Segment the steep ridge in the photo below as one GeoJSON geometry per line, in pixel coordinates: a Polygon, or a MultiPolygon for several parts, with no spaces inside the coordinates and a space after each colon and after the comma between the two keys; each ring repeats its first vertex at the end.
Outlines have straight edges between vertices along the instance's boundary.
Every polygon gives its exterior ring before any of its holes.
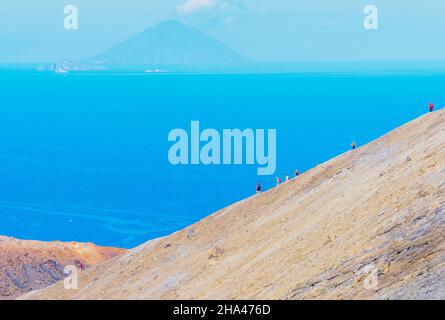
{"type": "Polygon", "coordinates": [[[32,290],[44,288],[64,278],[65,277],[64,270],[65,266],[72,265],[80,269],[84,269],[125,252],[123,249],[100,247],[87,243],[74,243],[28,241],[0,236],[0,299],[11,299],[19,295],[32,290]]]}
{"type": "Polygon", "coordinates": [[[226,208],[187,228],[167,237],[148,242],[122,255],[82,272],[79,291],[67,291],[59,284],[23,297],[30,299],[296,299],[358,299],[445,298],[445,109],[421,117],[358,149],[341,155],[270,191],[257,195],[226,208]]]}

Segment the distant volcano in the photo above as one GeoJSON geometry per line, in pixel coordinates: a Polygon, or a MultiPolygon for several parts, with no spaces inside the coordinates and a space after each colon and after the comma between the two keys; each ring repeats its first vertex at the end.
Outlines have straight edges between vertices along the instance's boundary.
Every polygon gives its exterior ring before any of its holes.
{"type": "Polygon", "coordinates": [[[82,60],[82,62],[98,65],[126,65],[149,66],[188,65],[206,65],[210,66],[241,65],[250,61],[247,58],[226,45],[200,31],[192,28],[178,21],[171,20],[161,22],[161,23],[138,34],[132,38],[119,44],[112,48],[91,58],[82,60]]]}

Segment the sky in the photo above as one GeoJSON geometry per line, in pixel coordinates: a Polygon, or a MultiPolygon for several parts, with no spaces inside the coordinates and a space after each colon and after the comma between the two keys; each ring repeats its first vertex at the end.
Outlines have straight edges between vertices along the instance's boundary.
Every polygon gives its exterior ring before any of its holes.
{"type": "Polygon", "coordinates": [[[128,0],[124,1],[90,0],[1,0],[0,11],[0,63],[53,62],[63,59],[75,60],[94,55],[166,19],[178,19],[201,30],[227,44],[255,61],[337,61],[352,60],[356,61],[379,60],[445,60],[445,42],[443,38],[445,31],[445,2],[441,0],[411,1],[401,0],[209,0],[128,0]],[[79,30],[66,30],[63,23],[65,18],[64,9],[65,5],[76,5],[79,13],[79,30]],[[364,9],[368,5],[375,5],[378,9],[378,30],[367,30],[363,27],[364,9]]]}

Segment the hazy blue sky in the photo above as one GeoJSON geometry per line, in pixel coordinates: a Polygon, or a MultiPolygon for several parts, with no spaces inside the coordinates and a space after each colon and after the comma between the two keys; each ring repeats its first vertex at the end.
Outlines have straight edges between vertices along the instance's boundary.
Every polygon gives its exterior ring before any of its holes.
{"type": "Polygon", "coordinates": [[[93,55],[165,19],[179,18],[215,37],[255,60],[402,60],[445,60],[445,2],[441,0],[411,1],[401,0],[244,0],[132,0],[120,1],[98,0],[1,0],[0,13],[0,62],[54,61],[62,58],[75,59],[93,55]],[[371,3],[379,7],[379,31],[370,31],[363,29],[363,8],[371,3]],[[64,5],[75,4],[79,10],[79,31],[68,31],[63,28],[64,5]]]}

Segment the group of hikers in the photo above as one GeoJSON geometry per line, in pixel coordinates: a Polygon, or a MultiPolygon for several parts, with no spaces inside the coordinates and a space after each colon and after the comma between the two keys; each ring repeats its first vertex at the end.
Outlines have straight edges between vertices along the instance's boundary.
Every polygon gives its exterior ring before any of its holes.
{"type": "MultiPolygon", "coordinates": [[[[256,192],[259,193],[261,193],[262,189],[262,186],[260,182],[257,182],[256,188],[256,192]]],[[[282,179],[280,177],[276,177],[276,182],[277,186],[283,183],[282,179]]],[[[296,179],[300,174],[300,172],[297,168],[294,173],[296,179]]],[[[290,177],[286,172],[285,177],[285,182],[286,182],[292,179],[290,177]]]]}
{"type": "MultiPolygon", "coordinates": [[[[276,177],[276,180],[277,186],[281,184],[282,183],[282,179],[278,177],[276,177]]],[[[289,181],[290,179],[289,175],[286,172],[285,177],[285,182],[289,181]]],[[[298,169],[296,170],[295,171],[295,177],[297,177],[301,174],[300,173],[298,169]]]]}
{"type": "MultiPolygon", "coordinates": [[[[262,189],[262,186],[260,182],[257,182],[256,189],[256,193],[261,193],[262,189]]],[[[434,103],[431,102],[429,105],[429,111],[430,113],[434,111],[434,103]]],[[[351,145],[351,149],[354,150],[357,148],[357,143],[354,141],[352,141],[351,145]]],[[[278,177],[276,177],[276,183],[278,187],[282,182],[282,179],[278,177]]],[[[290,179],[289,175],[286,172],[285,177],[285,182],[289,181],[290,179]]],[[[301,174],[300,173],[298,170],[295,170],[295,177],[297,177],[301,174]]]]}

